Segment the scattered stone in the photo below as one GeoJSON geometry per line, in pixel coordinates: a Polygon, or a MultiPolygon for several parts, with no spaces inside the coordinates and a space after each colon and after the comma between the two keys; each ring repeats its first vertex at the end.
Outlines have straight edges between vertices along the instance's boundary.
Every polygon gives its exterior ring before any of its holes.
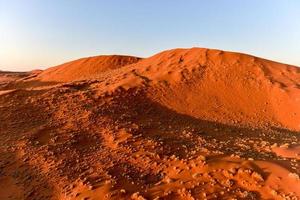
{"type": "Polygon", "coordinates": [[[126,190],[125,189],[121,189],[120,192],[124,194],[126,193],[126,190]]]}
{"type": "Polygon", "coordinates": [[[299,175],[295,173],[290,173],[287,175],[291,178],[298,180],[300,180],[299,177],[299,175]]]}

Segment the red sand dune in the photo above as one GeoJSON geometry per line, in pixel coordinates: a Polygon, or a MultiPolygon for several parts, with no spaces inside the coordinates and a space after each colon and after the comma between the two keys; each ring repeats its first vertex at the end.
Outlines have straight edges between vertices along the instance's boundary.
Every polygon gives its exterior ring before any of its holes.
{"type": "Polygon", "coordinates": [[[54,67],[48,69],[43,72],[39,76],[41,80],[50,82],[54,81],[61,82],[65,82],[79,80],[94,79],[102,73],[108,70],[120,68],[120,67],[137,62],[141,59],[137,57],[127,56],[114,55],[112,56],[98,56],[83,58],[73,61],[54,67]]]}
{"type": "Polygon", "coordinates": [[[300,199],[300,162],[299,157],[300,131],[300,68],[267,60],[244,54],[199,48],[168,50],[148,58],[140,59],[135,57],[113,56],[103,56],[81,59],[48,69],[36,76],[21,79],[0,88],[0,189],[0,199],[170,199],[300,199]]]}
{"type": "Polygon", "coordinates": [[[134,64],[124,67],[121,71],[104,74],[102,78],[113,83],[109,83],[111,88],[118,87],[122,87],[126,89],[146,85],[149,90],[149,98],[153,99],[159,103],[177,112],[198,118],[229,124],[237,124],[257,126],[272,126],[300,130],[300,95],[299,91],[300,87],[300,69],[296,67],[278,63],[244,54],[197,48],[191,49],[176,49],[163,52],[134,64]]]}

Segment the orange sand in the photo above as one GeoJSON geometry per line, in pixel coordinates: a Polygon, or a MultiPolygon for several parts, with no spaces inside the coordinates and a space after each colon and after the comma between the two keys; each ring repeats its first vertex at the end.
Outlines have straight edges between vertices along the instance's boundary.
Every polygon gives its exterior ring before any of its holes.
{"type": "MultiPolygon", "coordinates": [[[[300,69],[296,67],[274,62],[248,55],[209,49],[193,48],[168,50],[145,59],[126,56],[101,56],[81,59],[57,66],[41,72],[32,72],[23,76],[4,81],[0,86],[0,189],[0,199],[174,199],[300,199],[300,161],[299,157],[300,133],[300,69]]],[[[7,72],[1,75],[7,76],[7,72]]]]}

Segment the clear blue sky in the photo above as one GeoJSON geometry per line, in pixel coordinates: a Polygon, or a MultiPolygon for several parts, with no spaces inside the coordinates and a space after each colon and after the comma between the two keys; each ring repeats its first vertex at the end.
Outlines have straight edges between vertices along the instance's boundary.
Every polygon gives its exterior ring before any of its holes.
{"type": "Polygon", "coordinates": [[[126,54],[146,57],[163,50],[180,47],[191,47],[196,46],[243,52],[282,62],[300,66],[300,0],[96,0],[0,0],[0,70],[28,70],[36,68],[44,68],[82,57],[103,54],[126,54]]]}

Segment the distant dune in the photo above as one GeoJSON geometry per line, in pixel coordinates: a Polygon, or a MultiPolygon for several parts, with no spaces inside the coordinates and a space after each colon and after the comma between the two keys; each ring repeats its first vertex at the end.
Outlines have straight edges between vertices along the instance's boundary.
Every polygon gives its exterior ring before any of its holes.
{"type": "Polygon", "coordinates": [[[93,57],[83,58],[73,61],[54,67],[50,68],[46,70],[40,74],[39,78],[44,81],[53,81],[62,82],[78,80],[91,79],[95,79],[103,72],[114,69],[119,68],[132,63],[138,62],[141,58],[129,56],[113,55],[111,56],[97,56],[93,57]]]}

